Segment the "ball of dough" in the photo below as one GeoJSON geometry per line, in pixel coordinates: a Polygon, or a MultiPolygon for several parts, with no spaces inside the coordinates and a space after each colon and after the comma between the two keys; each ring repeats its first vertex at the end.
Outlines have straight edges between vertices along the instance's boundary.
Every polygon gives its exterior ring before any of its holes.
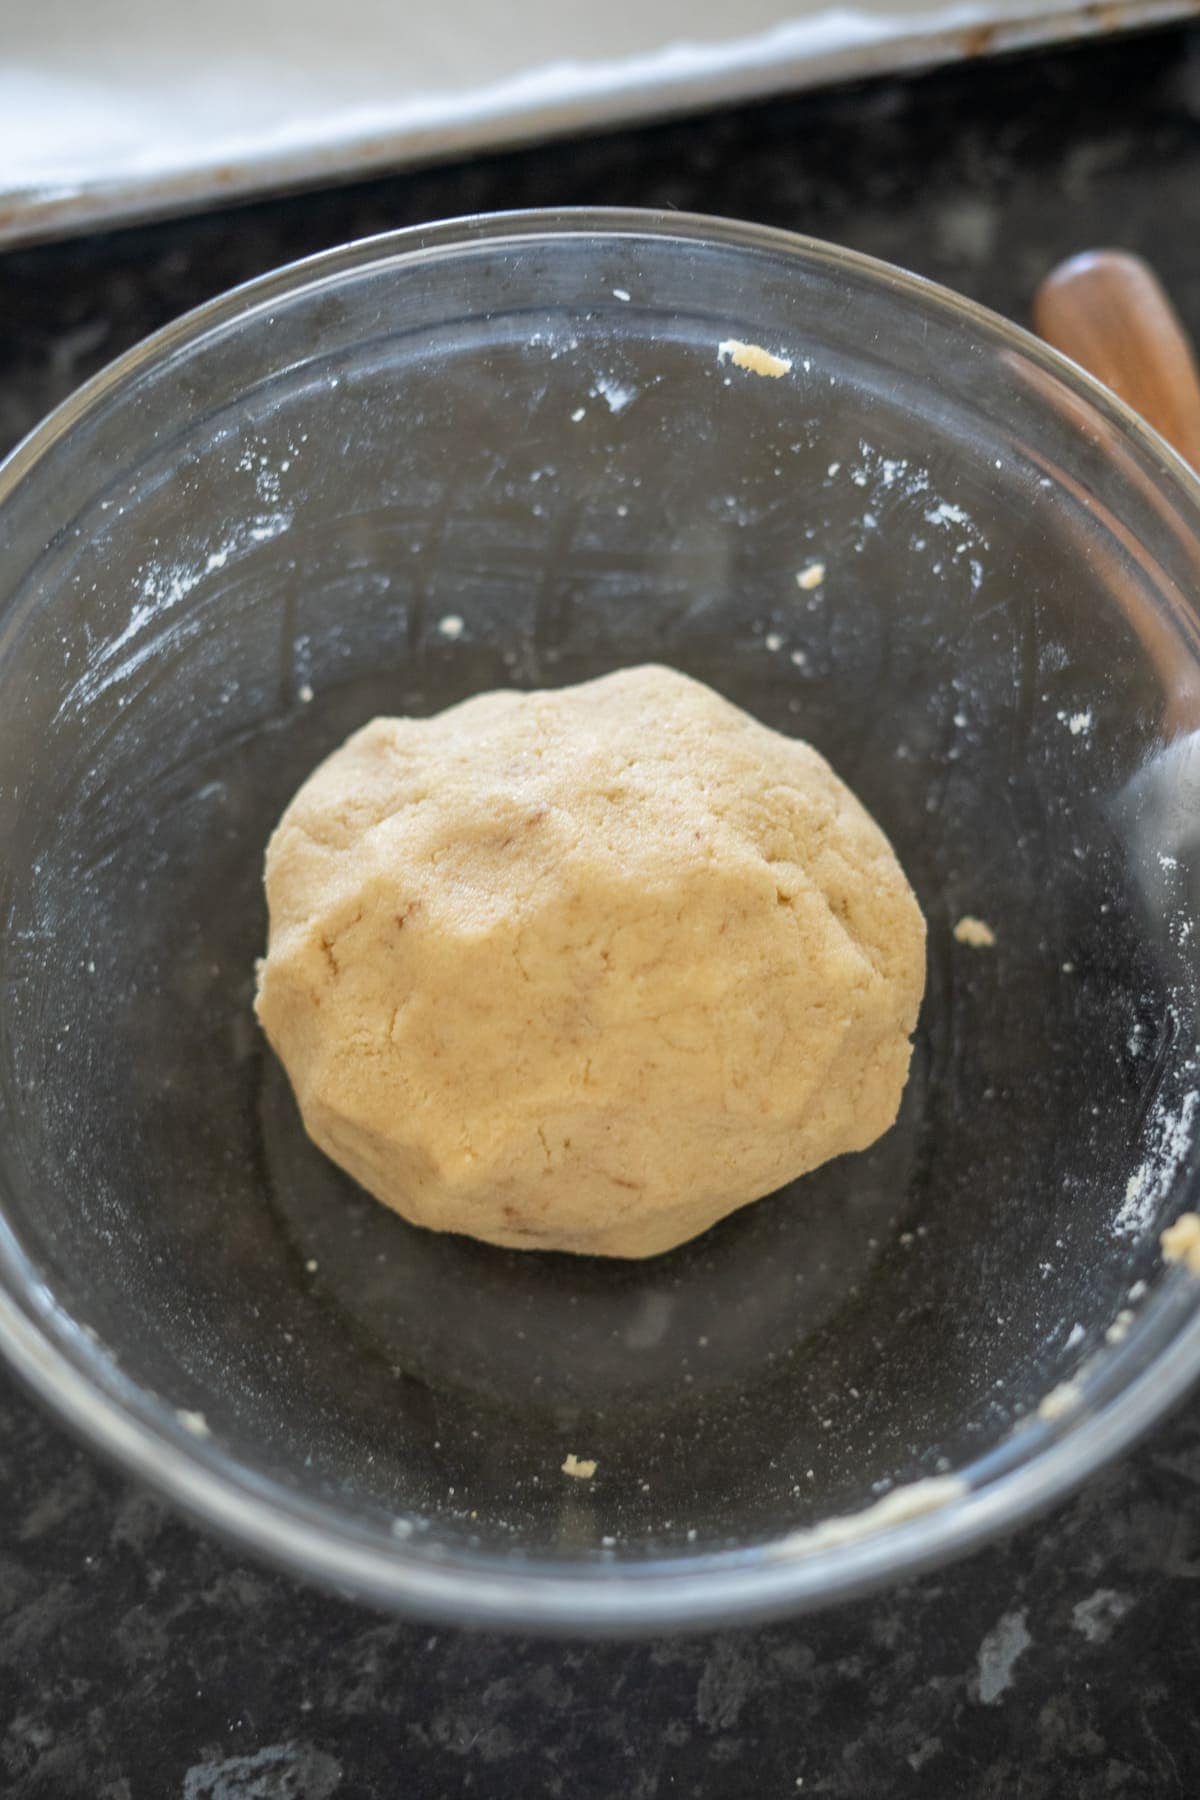
{"type": "Polygon", "coordinates": [[[317,768],[287,808],[266,852],[269,952],[260,967],[257,1013],[292,1082],[310,1137],[378,1198],[418,1224],[506,1245],[633,1258],[661,1253],[831,1157],[867,1146],[894,1122],[924,981],[924,921],[886,837],[813,748],[764,727],[704,686],[665,668],[636,667],[562,691],[487,693],[429,719],[376,718],[317,768]]]}

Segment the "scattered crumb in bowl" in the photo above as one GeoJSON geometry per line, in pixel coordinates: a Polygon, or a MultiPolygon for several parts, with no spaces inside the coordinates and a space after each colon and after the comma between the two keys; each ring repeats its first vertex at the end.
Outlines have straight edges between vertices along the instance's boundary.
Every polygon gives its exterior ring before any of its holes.
{"type": "Polygon", "coordinates": [[[957,942],[973,948],[982,948],[993,947],[996,942],[995,933],[986,922],[972,915],[963,915],[954,927],[953,935],[957,942]]]}
{"type": "Polygon", "coordinates": [[[796,572],[795,578],[797,586],[802,590],[811,591],[818,587],[824,580],[826,572],[826,565],[822,562],[816,561],[809,564],[804,568],[796,572]]]}
{"type": "Polygon", "coordinates": [[[770,1548],[771,1557],[787,1557],[808,1555],[838,1545],[854,1542],[897,1524],[941,1508],[966,1494],[968,1486],[960,1476],[948,1475],[921,1479],[896,1488],[865,1508],[855,1513],[830,1518],[792,1532],[770,1548]]]}
{"type": "Polygon", "coordinates": [[[569,1452],[566,1456],[561,1468],[562,1472],[567,1475],[582,1480],[589,1480],[596,1474],[597,1464],[596,1459],[580,1458],[569,1452]]]}
{"type": "Polygon", "coordinates": [[[1134,1321],[1135,1315],[1131,1308],[1122,1308],[1106,1330],[1105,1335],[1105,1341],[1109,1344],[1115,1345],[1123,1341],[1134,1321]]]}
{"type": "Polygon", "coordinates": [[[721,341],[718,345],[718,362],[729,360],[735,367],[765,377],[777,379],[790,372],[793,366],[791,360],[755,344],[732,339],[721,341]]]}
{"type": "MultiPolygon", "coordinates": [[[[1081,1405],[1084,1399],[1083,1380],[1100,1362],[1104,1351],[1096,1351],[1078,1366],[1074,1374],[1056,1385],[1045,1394],[1036,1407],[1036,1416],[1047,1422],[1058,1420],[1081,1405]]],[[[1138,1317],[1132,1306],[1125,1306],[1119,1310],[1104,1332],[1104,1344],[1116,1347],[1125,1340],[1138,1317]]],[[[1083,1325],[1076,1322],[1067,1337],[1066,1348],[1071,1349],[1083,1341],[1086,1335],[1083,1325]]],[[[1192,1242],[1195,1254],[1200,1258],[1200,1220],[1193,1215],[1184,1215],[1184,1219],[1190,1219],[1196,1231],[1192,1242]]],[[[1128,1297],[1135,1301],[1145,1290],[1145,1283],[1135,1284],[1128,1297]]],[[[1193,1272],[1200,1273],[1200,1261],[1193,1272]]],[[[1164,1255],[1166,1238],[1170,1233],[1164,1233],[1164,1255]]]]}
{"type": "Polygon", "coordinates": [[[1038,1404],[1037,1411],[1039,1417],[1047,1421],[1053,1421],[1062,1417],[1081,1403],[1083,1396],[1082,1389],[1078,1382],[1072,1379],[1061,1382],[1047,1393],[1038,1404]]]}
{"type": "Polygon", "coordinates": [[[190,1432],[197,1437],[211,1437],[211,1431],[203,1412],[190,1410],[181,1408],[176,1410],[176,1416],[181,1424],[190,1432]]]}
{"type": "Polygon", "coordinates": [[[1169,1262],[1182,1264],[1190,1274],[1200,1276],[1200,1216],[1193,1212],[1183,1212],[1174,1223],[1161,1233],[1160,1242],[1164,1259],[1169,1262]]]}
{"type": "Polygon", "coordinates": [[[439,620],[437,628],[440,634],[448,639],[455,640],[461,637],[464,629],[464,621],[459,615],[449,614],[439,620]]]}

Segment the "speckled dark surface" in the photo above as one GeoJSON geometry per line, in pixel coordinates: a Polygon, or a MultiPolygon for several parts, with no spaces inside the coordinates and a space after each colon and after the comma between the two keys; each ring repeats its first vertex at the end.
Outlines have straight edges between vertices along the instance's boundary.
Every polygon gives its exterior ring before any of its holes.
{"type": "MultiPolygon", "coordinates": [[[[659,1796],[959,1800],[1196,1796],[1200,1785],[1200,1400],[1056,1514],[963,1564],[882,1597],[773,1629],[640,1645],[568,1645],[482,1637],[391,1622],[248,1564],[106,1470],[0,1378],[0,1792],[14,1800],[327,1800],[659,1796]]],[[[785,101],[651,130],[563,145],[0,258],[0,446],[7,447],[88,373],[178,312],[277,263],[359,234],[473,209],[588,203],[663,205],[741,215],[830,237],[925,272],[1022,319],[1036,280],[1061,255],[1100,241],[1130,246],[1156,261],[1189,325],[1200,334],[1200,28],[785,101]]]]}

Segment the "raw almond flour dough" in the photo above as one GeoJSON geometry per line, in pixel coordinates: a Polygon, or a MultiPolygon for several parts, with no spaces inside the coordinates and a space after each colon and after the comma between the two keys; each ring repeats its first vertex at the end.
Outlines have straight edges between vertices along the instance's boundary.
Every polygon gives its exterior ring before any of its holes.
{"type": "Polygon", "coordinates": [[[813,748],[764,727],[704,686],[665,668],[639,667],[556,692],[482,694],[431,719],[378,718],[317,768],[289,805],[266,851],[269,951],[259,970],[258,1016],[289,1074],[311,1138],[378,1198],[418,1224],[506,1245],[634,1258],[662,1252],[831,1157],[869,1145],[895,1120],[924,981],[924,919],[883,832],[813,748]]]}

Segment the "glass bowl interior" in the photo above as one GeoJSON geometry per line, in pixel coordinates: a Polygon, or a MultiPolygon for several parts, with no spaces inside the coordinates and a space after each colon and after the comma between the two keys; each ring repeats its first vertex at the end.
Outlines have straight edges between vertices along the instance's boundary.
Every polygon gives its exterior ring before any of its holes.
{"type": "Polygon", "coordinates": [[[355,246],[270,277],[183,320],[85,389],[12,458],[0,489],[0,841],[4,842],[0,1041],[1,1331],[18,1366],[100,1441],[230,1532],[374,1598],[458,1616],[635,1628],[798,1605],[934,1557],[1030,1507],[1114,1447],[1192,1374],[1197,1354],[1194,1292],[1156,1243],[1194,1189],[1199,661],[1200,495],[1181,465],[1101,391],[1003,322],[907,276],[820,245],[716,221],[605,214],[470,221],[355,246]],[[928,990],[900,1122],[867,1153],[835,1162],[672,1254],[637,1265],[508,1252],[415,1230],[371,1201],[312,1147],[251,1014],[254,961],[265,943],[261,851],[283,804],[319,758],[375,713],[434,711],[484,688],[565,684],[646,660],[675,665],[821,749],[891,835],[930,922],[928,990]],[[968,1492],[849,1544],[794,1535],[906,1483],[950,1473],[968,1492]],[[791,363],[780,376],[738,366],[730,341],[761,345],[791,363]],[[993,946],[958,941],[964,915],[989,925],[993,946]],[[596,1460],[592,1480],[563,1476],[566,1453],[596,1460]]]}

